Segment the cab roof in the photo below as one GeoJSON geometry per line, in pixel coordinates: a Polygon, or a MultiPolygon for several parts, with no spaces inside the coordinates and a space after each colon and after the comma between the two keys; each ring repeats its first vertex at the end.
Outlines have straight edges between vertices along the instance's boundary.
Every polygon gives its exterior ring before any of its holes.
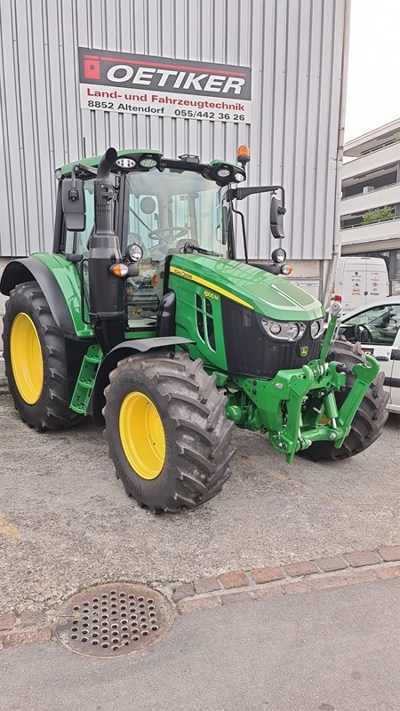
{"type": "MultiPolygon", "coordinates": [[[[216,159],[207,164],[200,163],[198,156],[188,155],[184,155],[177,159],[165,159],[160,151],[144,149],[126,149],[117,151],[117,160],[123,158],[130,158],[134,160],[136,164],[127,170],[143,169],[140,165],[140,161],[144,158],[154,158],[157,162],[158,169],[167,167],[177,170],[188,170],[200,173],[216,182],[220,185],[226,185],[232,182],[242,182],[247,177],[244,169],[236,164],[220,159],[216,159]],[[220,175],[218,171],[222,171],[225,175],[220,175]]],[[[95,175],[97,169],[102,158],[102,154],[69,163],[56,169],[56,177],[60,180],[66,177],[70,177],[74,168],[78,167],[77,174],[85,174],[85,168],[88,168],[87,173],[95,175]]],[[[115,170],[117,170],[121,167],[116,165],[115,170]]]]}

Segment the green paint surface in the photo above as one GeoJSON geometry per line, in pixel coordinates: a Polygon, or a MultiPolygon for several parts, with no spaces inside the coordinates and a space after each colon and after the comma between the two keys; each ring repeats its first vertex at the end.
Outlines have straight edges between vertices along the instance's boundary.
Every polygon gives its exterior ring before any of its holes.
{"type": "Polygon", "coordinates": [[[81,284],[78,270],[75,264],[66,260],[65,256],[61,254],[39,253],[34,253],[29,256],[43,263],[53,275],[57,282],[65,298],[69,311],[71,315],[76,335],[81,338],[85,338],[94,337],[93,329],[88,325],[83,322],[81,315],[81,284]]]}
{"type": "MultiPolygon", "coordinates": [[[[244,301],[259,314],[276,320],[289,321],[309,321],[324,317],[325,313],[321,303],[311,295],[282,277],[244,263],[208,255],[188,254],[173,256],[170,265],[183,270],[209,283],[225,290],[235,297],[244,301]]],[[[180,284],[183,290],[183,284],[187,279],[180,277],[174,277],[174,284],[180,284]]],[[[181,293],[180,288],[177,293],[178,301],[181,293]]]]}

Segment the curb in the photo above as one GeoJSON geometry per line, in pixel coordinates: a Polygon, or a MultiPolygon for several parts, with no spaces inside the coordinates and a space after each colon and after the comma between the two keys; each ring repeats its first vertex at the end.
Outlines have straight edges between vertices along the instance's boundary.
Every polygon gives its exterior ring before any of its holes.
{"type": "MultiPolygon", "coordinates": [[[[182,615],[246,601],[256,601],[269,599],[284,595],[294,595],[316,590],[323,590],[342,587],[363,582],[374,582],[396,578],[400,579],[400,545],[384,546],[374,551],[358,551],[277,566],[224,572],[217,577],[202,577],[190,583],[179,584],[172,587],[172,594],[168,595],[177,613],[182,615]]],[[[21,645],[49,641],[53,639],[52,629],[57,617],[57,609],[45,611],[29,611],[18,614],[10,613],[0,615],[0,649],[21,645]]],[[[154,588],[165,594],[168,587],[165,583],[161,586],[153,584],[154,588]]]]}
{"type": "Polygon", "coordinates": [[[178,614],[187,614],[201,610],[213,608],[242,601],[263,600],[285,595],[299,594],[311,591],[342,587],[362,582],[373,582],[400,577],[400,545],[382,547],[375,551],[358,551],[306,561],[301,561],[280,566],[253,569],[249,571],[241,570],[224,573],[215,578],[201,578],[190,584],[181,585],[175,588],[172,599],[176,604],[178,614]]]}

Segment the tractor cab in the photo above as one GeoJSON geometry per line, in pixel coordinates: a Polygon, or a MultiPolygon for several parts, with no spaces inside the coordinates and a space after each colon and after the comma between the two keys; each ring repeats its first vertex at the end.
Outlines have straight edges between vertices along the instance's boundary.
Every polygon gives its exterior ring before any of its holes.
{"type": "MultiPolygon", "coordinates": [[[[265,188],[236,188],[246,177],[244,167],[249,158],[248,148],[242,145],[238,152],[239,165],[216,160],[204,165],[195,155],[181,155],[178,161],[165,159],[158,151],[119,151],[108,175],[113,199],[106,199],[111,207],[109,225],[118,237],[118,251],[122,262],[128,267],[128,274],[123,270],[124,283],[123,296],[125,319],[124,330],[149,333],[156,328],[162,299],[167,289],[166,270],[173,254],[206,254],[222,258],[235,259],[237,249],[233,228],[235,212],[241,217],[241,223],[245,261],[248,262],[245,223],[242,214],[233,207],[233,201],[258,192],[280,190],[285,198],[282,186],[269,186],[265,188]]],[[[86,300],[90,303],[89,254],[91,237],[95,229],[95,186],[100,157],[68,165],[56,172],[61,181],[59,200],[63,217],[56,226],[54,252],[59,252],[76,263],[81,273],[86,300]]],[[[274,236],[283,238],[282,217],[285,210],[274,196],[271,201],[270,224],[274,236]]],[[[256,264],[259,268],[276,273],[288,273],[283,248],[273,251],[272,264],[256,264]]]]}

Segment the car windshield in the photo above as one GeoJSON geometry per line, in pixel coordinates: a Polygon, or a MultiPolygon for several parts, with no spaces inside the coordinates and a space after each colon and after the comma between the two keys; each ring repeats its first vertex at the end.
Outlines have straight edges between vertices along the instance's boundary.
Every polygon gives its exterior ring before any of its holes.
{"type": "Polygon", "coordinates": [[[378,326],[381,322],[386,320],[389,318],[396,318],[395,311],[393,307],[387,305],[383,305],[361,313],[345,321],[344,326],[350,326],[362,324],[369,325],[374,325],[378,326]]]}
{"type": "Polygon", "coordinates": [[[400,324],[400,304],[386,304],[376,306],[369,309],[348,319],[344,320],[339,330],[340,335],[350,342],[360,341],[362,343],[373,343],[377,345],[389,345],[394,343],[400,324]]]}
{"type": "Polygon", "coordinates": [[[198,173],[184,170],[166,169],[162,172],[155,170],[147,172],[132,172],[127,175],[128,196],[126,208],[124,244],[138,243],[144,251],[145,256],[158,260],[171,251],[182,251],[185,243],[189,242],[202,248],[226,256],[227,251],[226,236],[223,223],[222,201],[224,189],[219,188],[213,181],[208,180],[198,173]]]}

